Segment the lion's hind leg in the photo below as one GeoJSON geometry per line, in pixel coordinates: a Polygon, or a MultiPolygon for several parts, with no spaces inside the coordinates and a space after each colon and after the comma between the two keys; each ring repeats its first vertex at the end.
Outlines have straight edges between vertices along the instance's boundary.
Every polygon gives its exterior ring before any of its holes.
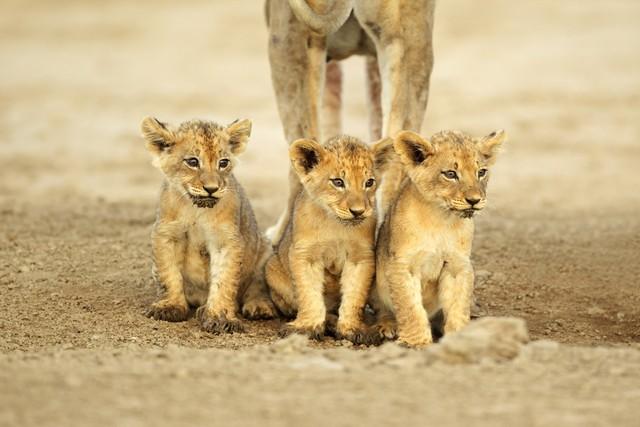
{"type": "Polygon", "coordinates": [[[293,319],[296,316],[297,308],[295,293],[291,279],[285,270],[277,255],[273,255],[267,262],[265,268],[265,276],[271,298],[276,307],[284,317],[293,319]]]}
{"type": "Polygon", "coordinates": [[[242,315],[246,318],[251,320],[270,319],[278,316],[276,308],[270,297],[266,284],[262,277],[255,277],[248,286],[242,298],[242,315]]]}

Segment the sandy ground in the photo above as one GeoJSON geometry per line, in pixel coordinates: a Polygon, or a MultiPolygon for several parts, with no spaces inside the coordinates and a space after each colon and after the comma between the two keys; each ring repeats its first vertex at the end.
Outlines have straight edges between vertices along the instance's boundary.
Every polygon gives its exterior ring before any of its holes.
{"type": "MultiPolygon", "coordinates": [[[[524,318],[532,343],[521,342],[511,355],[461,361],[438,355],[444,344],[419,353],[388,345],[378,349],[353,350],[345,342],[276,341],[278,321],[250,323],[247,334],[217,337],[201,332],[193,320],[179,324],[150,321],[141,314],[156,294],[150,279],[149,234],[160,180],[138,135],[139,120],[148,113],[172,122],[197,117],[227,122],[242,116],[254,120],[254,135],[237,173],[249,194],[263,229],[273,223],[285,201],[287,157],[270,83],[262,5],[255,1],[111,2],[85,1],[46,2],[2,0],[0,10],[0,425],[87,425],[250,424],[260,419],[263,424],[400,424],[432,421],[441,425],[638,425],[640,394],[640,237],[639,108],[640,3],[632,0],[605,3],[579,0],[529,2],[453,0],[439,2],[436,21],[436,62],[424,134],[452,127],[479,134],[503,127],[511,136],[490,183],[490,208],[478,218],[473,260],[478,274],[477,299],[482,315],[524,318]]],[[[346,61],[346,132],[365,138],[367,134],[362,59],[346,61]]],[[[482,334],[479,342],[498,352],[502,335],[482,334]]],[[[462,354],[478,354],[475,347],[463,346],[462,354]]]]}

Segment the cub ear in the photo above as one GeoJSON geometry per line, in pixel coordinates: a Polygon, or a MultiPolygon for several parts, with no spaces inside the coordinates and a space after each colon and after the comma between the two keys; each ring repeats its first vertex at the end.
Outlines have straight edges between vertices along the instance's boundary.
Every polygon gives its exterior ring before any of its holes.
{"type": "Polygon", "coordinates": [[[251,134],[252,124],[251,120],[244,119],[242,120],[236,120],[227,126],[226,130],[230,137],[229,140],[229,145],[231,152],[235,155],[242,153],[245,149],[248,141],[251,134]]]}
{"type": "Polygon", "coordinates": [[[305,176],[317,166],[322,160],[325,154],[324,148],[314,140],[306,139],[298,139],[292,143],[289,149],[289,154],[293,168],[295,169],[299,176],[305,176]]]}
{"type": "Polygon", "coordinates": [[[487,161],[491,164],[495,162],[495,158],[501,146],[506,139],[506,133],[502,130],[498,130],[480,139],[477,144],[478,151],[484,156],[487,161]]]}
{"type": "Polygon", "coordinates": [[[409,166],[419,165],[435,152],[431,143],[416,133],[411,131],[402,131],[396,135],[393,145],[395,152],[399,155],[403,163],[409,166]]]}
{"type": "Polygon", "coordinates": [[[174,136],[167,124],[161,122],[155,118],[151,117],[147,117],[142,120],[141,127],[142,134],[147,143],[147,149],[153,154],[159,154],[170,147],[175,144],[174,136]]]}
{"type": "Polygon", "coordinates": [[[391,137],[387,137],[378,141],[374,144],[372,148],[374,157],[374,169],[380,173],[384,173],[387,169],[390,164],[394,162],[397,158],[397,154],[394,150],[394,141],[391,137]]]}

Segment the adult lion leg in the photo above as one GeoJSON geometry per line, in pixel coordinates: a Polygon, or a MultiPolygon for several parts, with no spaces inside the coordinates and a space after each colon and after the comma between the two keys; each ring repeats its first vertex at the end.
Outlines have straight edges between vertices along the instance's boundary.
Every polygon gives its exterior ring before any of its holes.
{"type": "Polygon", "coordinates": [[[382,114],[381,95],[382,87],[377,57],[373,56],[367,56],[366,61],[367,93],[367,102],[369,121],[370,141],[377,141],[382,138],[382,114]]]}
{"type": "MultiPolygon", "coordinates": [[[[326,37],[314,34],[306,25],[299,21],[293,13],[287,0],[269,0],[269,58],[274,89],[280,117],[283,124],[285,136],[289,144],[300,137],[320,140],[319,123],[319,111],[324,83],[326,55],[326,37]]],[[[280,240],[289,218],[289,214],[296,196],[301,189],[301,185],[295,173],[290,170],[289,179],[289,197],[287,207],[274,227],[266,232],[274,246],[280,240]]]]}
{"type": "Polygon", "coordinates": [[[342,134],[342,124],[341,113],[342,99],[341,95],[342,89],[342,70],[339,62],[335,61],[330,61],[326,66],[326,76],[323,100],[322,127],[322,137],[326,139],[342,134]]]}
{"type": "MultiPolygon", "coordinates": [[[[434,19],[435,0],[418,1],[410,0],[356,0],[355,5],[355,13],[358,20],[375,43],[382,82],[382,101],[384,116],[384,136],[393,136],[401,130],[420,131],[427,105],[430,75],[433,67],[432,35],[434,19]]],[[[389,202],[395,193],[403,177],[401,166],[397,164],[386,171],[379,192],[381,211],[379,215],[384,216],[389,202]]]]}

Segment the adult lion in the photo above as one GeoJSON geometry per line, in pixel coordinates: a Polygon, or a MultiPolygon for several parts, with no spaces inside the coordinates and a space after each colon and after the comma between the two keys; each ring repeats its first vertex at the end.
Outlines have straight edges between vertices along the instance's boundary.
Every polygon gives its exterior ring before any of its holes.
{"type": "MultiPolygon", "coordinates": [[[[266,0],[266,13],[269,30],[269,55],[274,89],[286,139],[290,143],[299,138],[323,140],[341,133],[340,113],[341,71],[336,61],[358,54],[367,56],[366,66],[371,140],[394,134],[402,130],[420,131],[427,104],[430,76],[433,65],[432,34],[433,29],[435,0],[266,0]],[[320,118],[320,110],[324,110],[322,124],[320,118]]],[[[268,233],[273,243],[279,242],[295,197],[302,187],[297,177],[291,170],[288,208],[268,233]]],[[[397,187],[401,171],[400,165],[390,165],[385,174],[379,196],[383,214],[390,193],[397,187]]]]}

